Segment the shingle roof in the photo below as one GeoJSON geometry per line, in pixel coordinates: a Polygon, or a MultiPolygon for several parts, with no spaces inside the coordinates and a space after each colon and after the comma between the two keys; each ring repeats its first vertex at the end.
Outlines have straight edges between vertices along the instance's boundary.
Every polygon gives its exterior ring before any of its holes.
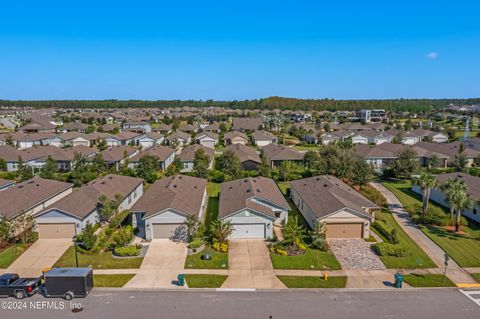
{"type": "Polygon", "coordinates": [[[193,161],[195,157],[195,153],[200,149],[203,149],[205,153],[209,156],[210,160],[212,160],[214,156],[215,152],[215,150],[211,148],[203,146],[198,144],[193,144],[195,145],[189,145],[182,149],[181,154],[178,156],[181,161],[193,161]]]}
{"type": "Polygon", "coordinates": [[[149,148],[132,157],[131,161],[138,161],[144,156],[148,155],[157,157],[160,161],[164,161],[175,152],[175,150],[169,147],[161,145],[156,145],[154,146],[149,148]]]}
{"type": "Polygon", "coordinates": [[[459,172],[455,172],[451,173],[440,174],[435,177],[441,183],[442,183],[451,178],[460,180],[464,181],[467,186],[467,193],[471,196],[474,201],[480,201],[480,178],[467,174],[459,172]]]}
{"type": "Polygon", "coordinates": [[[31,179],[18,184],[3,191],[0,196],[0,216],[5,216],[9,219],[13,218],[22,213],[29,210],[44,201],[74,186],[70,183],[66,183],[53,180],[43,179],[39,177],[35,177],[31,179]]]}
{"type": "Polygon", "coordinates": [[[298,151],[288,147],[284,145],[272,144],[268,144],[270,145],[264,146],[261,150],[267,157],[270,161],[291,160],[303,160],[305,154],[298,151]]]}
{"type": "Polygon", "coordinates": [[[224,153],[226,151],[230,151],[234,153],[235,155],[240,161],[242,163],[246,161],[252,161],[257,163],[261,163],[261,159],[254,148],[240,144],[233,144],[228,146],[224,149],[224,153]]]}
{"type": "Polygon", "coordinates": [[[250,130],[252,131],[257,130],[262,126],[263,122],[261,118],[241,118],[235,117],[237,118],[233,118],[233,122],[232,127],[233,130],[250,130]]]}
{"type": "Polygon", "coordinates": [[[264,201],[269,202],[288,210],[289,206],[275,182],[271,179],[263,177],[250,177],[227,182],[221,184],[219,210],[219,218],[225,217],[246,208],[250,208],[266,215],[274,217],[274,211],[266,206],[260,204],[254,201],[253,198],[258,198],[264,201]]]}
{"type": "Polygon", "coordinates": [[[295,190],[308,207],[310,208],[317,218],[321,219],[335,212],[345,208],[349,208],[359,213],[366,214],[365,208],[376,208],[378,206],[350,187],[334,176],[325,175],[292,181],[290,184],[291,188],[295,190]]]}
{"type": "Polygon", "coordinates": [[[137,212],[145,212],[144,218],[150,217],[167,209],[172,209],[186,215],[198,216],[201,208],[202,201],[206,188],[207,181],[196,177],[192,177],[184,175],[177,175],[157,180],[130,210],[137,212]]]}
{"type": "Polygon", "coordinates": [[[103,157],[106,162],[114,162],[122,160],[124,158],[125,152],[129,155],[133,154],[138,150],[134,148],[129,146],[120,145],[118,146],[113,146],[101,152],[101,153],[103,157]]]}
{"type": "Polygon", "coordinates": [[[262,130],[258,130],[252,133],[252,138],[255,140],[276,140],[277,138],[275,135],[267,131],[262,130]]]}

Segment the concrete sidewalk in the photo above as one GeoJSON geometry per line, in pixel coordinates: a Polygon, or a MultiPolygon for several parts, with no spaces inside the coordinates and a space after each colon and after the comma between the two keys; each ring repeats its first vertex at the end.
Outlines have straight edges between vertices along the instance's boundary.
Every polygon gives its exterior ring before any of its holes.
{"type": "MultiPolygon", "coordinates": [[[[383,185],[372,181],[370,184],[384,195],[396,221],[402,228],[424,251],[434,262],[439,268],[443,269],[444,265],[444,251],[421,231],[411,219],[409,214],[395,195],[383,185]]],[[[476,284],[475,280],[451,258],[448,263],[447,276],[456,284],[476,284]]]]}

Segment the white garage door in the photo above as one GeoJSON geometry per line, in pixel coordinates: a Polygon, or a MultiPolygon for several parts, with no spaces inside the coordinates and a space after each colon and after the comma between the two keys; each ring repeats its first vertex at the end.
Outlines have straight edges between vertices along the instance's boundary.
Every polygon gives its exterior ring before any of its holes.
{"type": "Polygon", "coordinates": [[[246,238],[265,238],[265,224],[232,224],[233,231],[230,237],[231,238],[235,239],[246,238]]]}

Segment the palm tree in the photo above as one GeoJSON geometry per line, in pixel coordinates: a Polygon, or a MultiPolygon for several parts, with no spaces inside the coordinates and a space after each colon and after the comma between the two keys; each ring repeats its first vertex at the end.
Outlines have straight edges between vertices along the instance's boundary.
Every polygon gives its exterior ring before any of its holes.
{"type": "Polygon", "coordinates": [[[454,214],[455,210],[455,206],[456,198],[462,193],[466,193],[467,189],[467,185],[461,180],[454,178],[450,178],[441,184],[441,188],[445,195],[445,202],[449,205],[450,209],[450,221],[453,221],[454,214]]]}
{"type": "Polygon", "coordinates": [[[430,197],[431,189],[436,187],[438,183],[437,182],[435,178],[432,174],[426,172],[422,172],[420,176],[414,179],[414,185],[418,186],[421,188],[422,192],[422,200],[423,204],[422,209],[423,216],[426,216],[428,212],[429,199],[430,197]]]}
{"type": "Polygon", "coordinates": [[[460,227],[460,223],[462,212],[463,211],[469,208],[471,208],[473,203],[471,197],[465,192],[460,192],[456,198],[454,202],[455,204],[456,213],[455,232],[458,232],[460,227]]]}
{"type": "Polygon", "coordinates": [[[218,220],[214,220],[213,222],[212,220],[210,227],[213,238],[217,240],[220,243],[224,243],[228,241],[228,237],[230,236],[233,231],[233,229],[231,223],[218,220]]]}

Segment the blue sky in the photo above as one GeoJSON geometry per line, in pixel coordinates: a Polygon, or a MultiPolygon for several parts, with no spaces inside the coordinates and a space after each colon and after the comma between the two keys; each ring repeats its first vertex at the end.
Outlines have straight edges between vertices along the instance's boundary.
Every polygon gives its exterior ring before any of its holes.
{"type": "Polygon", "coordinates": [[[227,100],[260,98],[274,95],[304,98],[330,98],[343,99],[480,97],[480,1],[392,1],[260,1],[241,0],[217,1],[79,1],[19,1],[2,1],[0,8],[0,99],[210,99],[227,100]]]}

